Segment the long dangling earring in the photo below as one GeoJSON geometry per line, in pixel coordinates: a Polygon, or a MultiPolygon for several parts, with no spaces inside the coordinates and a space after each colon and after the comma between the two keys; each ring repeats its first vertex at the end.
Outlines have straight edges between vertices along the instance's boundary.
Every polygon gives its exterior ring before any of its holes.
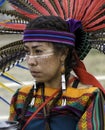
{"type": "MultiPolygon", "coordinates": [[[[65,74],[65,68],[64,64],[62,64],[61,71],[61,75],[62,87],[62,91],[63,93],[66,89],[66,85],[65,74]]],[[[66,98],[62,98],[62,106],[65,106],[66,104],[66,98]]]]}
{"type": "MultiPolygon", "coordinates": [[[[35,92],[37,88],[36,81],[37,80],[34,80],[33,89],[33,94],[35,92]]],[[[35,97],[33,97],[30,103],[31,108],[33,106],[34,106],[35,101],[35,97]]]]}
{"type": "Polygon", "coordinates": [[[36,80],[34,80],[34,85],[33,83],[34,87],[34,91],[36,91],[37,87],[36,82],[36,80]]]}
{"type": "Polygon", "coordinates": [[[62,64],[61,71],[61,77],[62,87],[62,91],[65,91],[66,90],[66,86],[65,73],[65,69],[64,64],[62,64]]]}

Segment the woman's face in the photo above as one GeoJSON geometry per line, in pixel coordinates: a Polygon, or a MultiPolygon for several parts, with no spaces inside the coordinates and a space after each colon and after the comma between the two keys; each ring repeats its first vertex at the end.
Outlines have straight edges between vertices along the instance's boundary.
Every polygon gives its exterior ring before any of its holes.
{"type": "Polygon", "coordinates": [[[60,80],[61,72],[62,61],[64,58],[64,54],[58,53],[53,52],[55,51],[53,45],[51,43],[43,42],[28,42],[24,44],[26,45],[24,46],[27,53],[26,58],[29,68],[30,71],[33,77],[34,77],[37,82],[41,82],[48,83],[55,82],[55,80],[60,80]]]}

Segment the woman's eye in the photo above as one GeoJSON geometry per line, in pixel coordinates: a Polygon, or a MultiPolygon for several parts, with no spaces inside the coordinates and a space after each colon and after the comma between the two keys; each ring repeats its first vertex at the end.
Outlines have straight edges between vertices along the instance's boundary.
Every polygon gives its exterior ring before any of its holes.
{"type": "Polygon", "coordinates": [[[26,54],[29,55],[31,53],[29,51],[25,49],[26,54]]]}
{"type": "Polygon", "coordinates": [[[39,55],[43,54],[43,51],[41,50],[35,50],[35,54],[39,55]]]}

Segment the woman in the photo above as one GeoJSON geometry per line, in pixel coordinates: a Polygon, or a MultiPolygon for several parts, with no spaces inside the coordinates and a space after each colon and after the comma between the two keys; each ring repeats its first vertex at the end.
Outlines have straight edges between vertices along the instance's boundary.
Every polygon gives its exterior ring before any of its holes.
{"type": "Polygon", "coordinates": [[[79,43],[83,34],[82,32],[81,23],[72,19],[68,21],[64,21],[64,20],[57,16],[41,16],[31,21],[27,26],[24,32],[24,39],[23,37],[24,44],[24,48],[26,52],[26,60],[28,64],[30,72],[35,80],[35,84],[32,86],[26,86],[19,89],[17,91],[14,95],[11,102],[10,117],[9,119],[19,121],[20,125],[20,129],[25,130],[68,130],[97,130],[104,130],[103,107],[103,101],[102,90],[104,93],[104,89],[99,86],[101,86],[97,80],[93,76],[86,72],[85,68],[83,64],[79,59],[78,52],[76,52],[76,47],[79,46],[79,43]],[[71,31],[72,26],[74,26],[74,32],[71,31]],[[73,70],[77,76],[72,75],[73,70]],[[81,37],[77,36],[78,32],[81,37]]]}

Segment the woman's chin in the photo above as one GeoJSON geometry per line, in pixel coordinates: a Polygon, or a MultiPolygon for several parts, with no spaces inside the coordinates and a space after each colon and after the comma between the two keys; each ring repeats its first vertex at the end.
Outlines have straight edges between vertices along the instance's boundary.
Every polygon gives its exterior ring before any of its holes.
{"type": "Polygon", "coordinates": [[[45,82],[45,80],[41,78],[35,77],[33,75],[33,79],[34,78],[36,82],[45,82]]]}

